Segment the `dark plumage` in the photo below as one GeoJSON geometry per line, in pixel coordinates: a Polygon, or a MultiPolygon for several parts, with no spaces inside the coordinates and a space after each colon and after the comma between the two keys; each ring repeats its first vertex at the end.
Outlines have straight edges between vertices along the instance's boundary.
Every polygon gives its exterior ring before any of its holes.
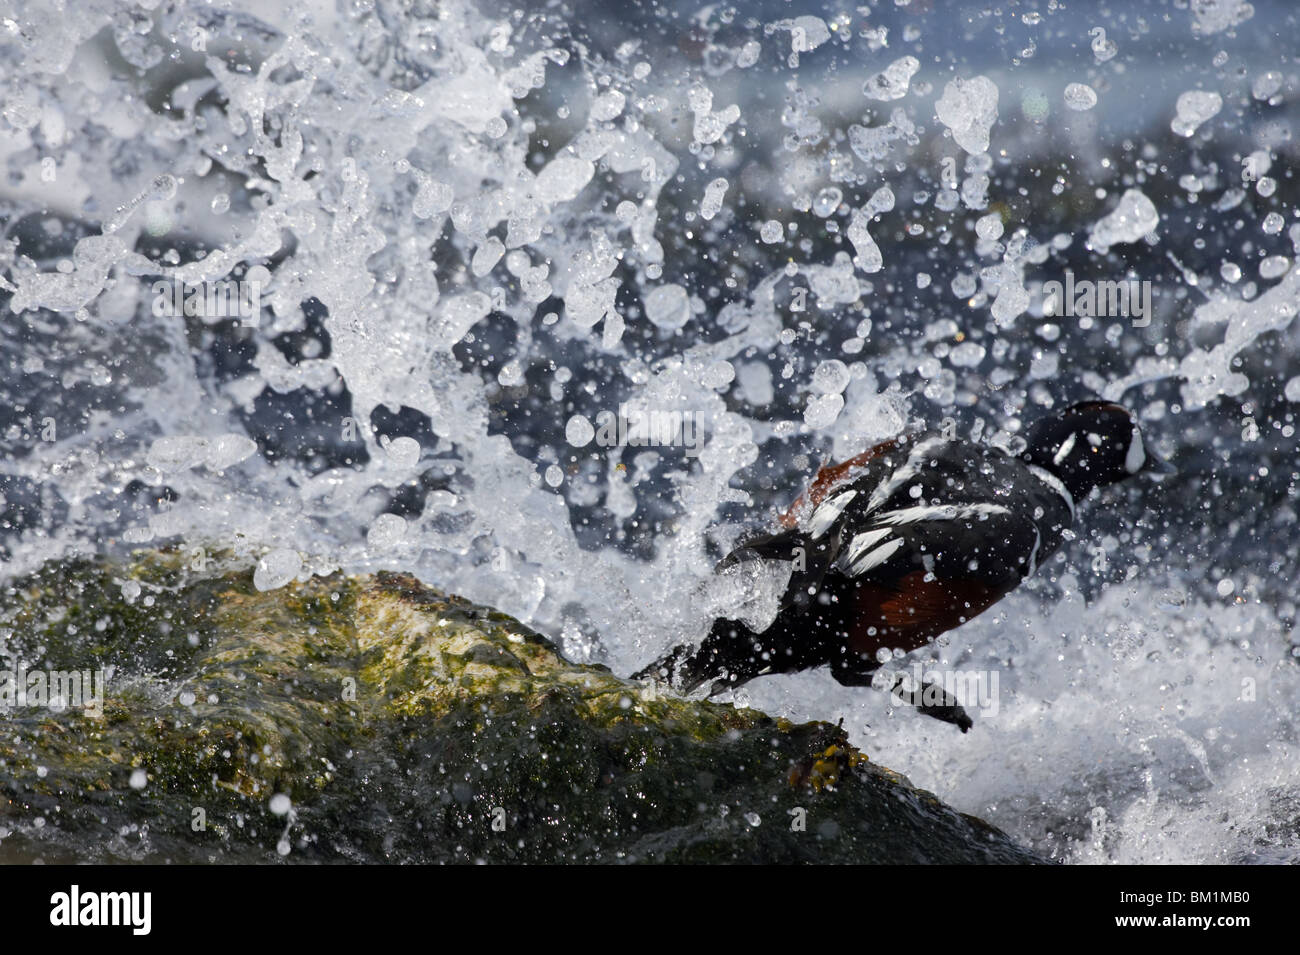
{"type": "MultiPolygon", "coordinates": [[[[748,540],[720,562],[719,569],[750,561],[784,561],[793,570],[774,622],[759,634],[734,619],[718,618],[700,647],[678,646],[635,676],[664,678],[684,693],[712,681],[711,694],[742,684],[761,674],[791,672],[826,665],[842,685],[869,685],[880,649],[911,651],[977,615],[1011,591],[1058,548],[1075,519],[1075,506],[1095,488],[1163,467],[1147,450],[1131,413],[1117,404],[1096,401],[1077,404],[1043,419],[1029,432],[1027,449],[1020,457],[930,433],[883,443],[842,464],[820,469],[809,489],[782,518],[783,530],[748,540]]],[[[921,707],[928,714],[968,729],[971,721],[951,697],[938,706],[921,707]]]]}

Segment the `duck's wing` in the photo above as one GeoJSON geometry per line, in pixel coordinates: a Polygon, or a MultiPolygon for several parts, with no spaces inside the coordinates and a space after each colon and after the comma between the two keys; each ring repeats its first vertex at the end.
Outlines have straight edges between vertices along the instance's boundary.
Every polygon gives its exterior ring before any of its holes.
{"type": "Polygon", "coordinates": [[[880,648],[916,649],[928,640],[973,618],[1015,588],[1035,568],[1042,537],[1034,524],[1007,505],[983,502],[967,504],[925,505],[875,512],[866,520],[843,532],[840,550],[832,568],[846,599],[854,605],[852,646],[859,654],[872,655],[880,648]]]}

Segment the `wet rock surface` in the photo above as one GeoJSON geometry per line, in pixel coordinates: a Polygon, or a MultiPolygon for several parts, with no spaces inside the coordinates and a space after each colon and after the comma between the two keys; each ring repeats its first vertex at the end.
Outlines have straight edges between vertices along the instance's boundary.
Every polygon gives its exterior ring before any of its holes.
{"type": "Polygon", "coordinates": [[[851,748],[839,728],[823,723],[794,724],[733,706],[680,699],[619,678],[603,667],[571,664],[544,637],[503,614],[439,592],[404,574],[317,577],[260,593],[248,561],[216,560],[197,572],[178,553],[148,552],[122,562],[99,560],[51,564],[0,589],[0,680],[37,677],[24,697],[11,692],[0,708],[0,861],[7,862],[709,862],[1020,863],[1044,861],[979,819],[958,813],[851,748]],[[58,697],[60,681],[73,671],[105,676],[102,699],[58,697]]]}

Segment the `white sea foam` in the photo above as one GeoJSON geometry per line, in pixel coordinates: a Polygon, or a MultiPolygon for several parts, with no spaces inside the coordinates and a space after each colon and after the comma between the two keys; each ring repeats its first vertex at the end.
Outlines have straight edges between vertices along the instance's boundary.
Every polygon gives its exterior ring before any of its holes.
{"type": "MultiPolygon", "coordinates": [[[[0,195],[21,211],[92,224],[49,261],[3,259],[12,323],[59,345],[14,365],[62,402],[89,388],[97,397],[42,440],[42,408],[10,427],[2,506],[25,485],[62,510],[16,537],[6,573],[27,571],[44,559],[127,543],[200,542],[248,557],[263,590],[329,571],[401,567],[563,637],[565,648],[628,673],[724,613],[761,624],[773,616],[790,568],[753,567],[712,576],[717,550],[778,454],[812,467],[812,451],[843,459],[989,389],[1025,420],[1063,362],[1049,325],[1036,323],[1029,270],[1074,241],[1102,264],[1187,217],[1155,201],[1170,190],[1143,185],[1177,157],[1127,157],[1097,201],[1096,225],[1063,237],[1004,178],[1009,164],[1038,164],[1012,132],[1067,104],[1073,132],[1123,98],[1101,83],[1011,93],[1011,78],[929,76],[899,45],[924,40],[927,58],[947,36],[865,31],[859,38],[891,65],[835,98],[837,74],[816,72],[859,28],[806,15],[775,22],[679,64],[666,50],[601,56],[558,31],[492,20],[464,0],[446,0],[391,27],[388,3],[278,9],[238,1],[229,17],[202,4],[160,5],[151,37],[114,25],[119,3],[85,0],[75,17],[34,17],[0,33],[0,56],[23,83],[4,95],[0,195]],[[271,270],[258,328],[151,314],[150,279],[196,284],[237,278],[252,264],[271,270]],[[690,416],[702,436],[698,456],[593,441],[598,412],[623,406],[690,416]],[[717,288],[696,287],[674,267],[729,229],[749,238],[719,257],[717,288]],[[141,94],[141,85],[166,34],[180,37],[186,85],[141,94]],[[780,70],[770,111],[741,110],[739,85],[780,70]],[[898,289],[944,311],[905,331],[892,312],[898,289]],[[1025,381],[1004,358],[1022,334],[1037,336],[1025,381]],[[169,504],[141,515],[122,501],[135,481],[169,504]],[[620,536],[633,524],[648,536],[636,557],[620,536]],[[913,395],[889,386],[913,371],[922,381],[913,395]],[[242,44],[247,71],[214,51],[242,44]],[[904,187],[903,170],[925,170],[926,188],[904,187]],[[391,513],[414,488],[427,492],[408,512],[391,513]],[[245,356],[229,375],[212,356],[245,356]],[[952,236],[971,239],[975,253],[957,255],[952,236]],[[98,34],[121,46],[106,62],[98,34]]],[[[1256,602],[1247,576],[1235,570],[1221,603],[1206,605],[1155,573],[1105,588],[1089,608],[1067,580],[1060,601],[1022,592],[952,635],[946,660],[1002,672],[1000,713],[966,735],[816,672],[755,682],[753,701],[799,718],[846,718],[857,744],[945,798],[1070,861],[1293,859],[1296,847],[1269,827],[1294,815],[1298,687],[1280,613],[1256,602]]],[[[1177,380],[1186,416],[1252,383],[1239,361],[1266,335],[1291,328],[1300,296],[1293,249],[1254,244],[1225,287],[1195,286],[1184,312],[1191,333],[1118,351],[1111,379],[1088,379],[1113,399],[1144,383],[1177,380]]],[[[1196,141],[1241,118],[1219,113],[1227,90],[1178,99],[1174,123],[1196,141]]],[[[1245,184],[1263,209],[1270,192],[1261,178],[1202,199],[1196,214],[1246,216],[1245,184]]],[[[1192,4],[1197,32],[1254,28],[1243,3],[1192,4]]],[[[1268,110],[1286,77],[1258,71],[1249,93],[1268,110]]],[[[1283,139],[1263,128],[1250,156],[1260,177],[1283,139]]],[[[1250,240],[1277,242],[1281,226],[1261,213],[1250,240]]],[[[1111,67],[1125,62],[1106,40],[1096,58],[1111,67]]]]}

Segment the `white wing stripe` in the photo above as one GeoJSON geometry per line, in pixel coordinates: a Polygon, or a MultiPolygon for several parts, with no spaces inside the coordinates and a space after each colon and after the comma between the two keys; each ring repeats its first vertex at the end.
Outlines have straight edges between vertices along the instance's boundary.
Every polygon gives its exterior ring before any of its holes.
{"type": "Polygon", "coordinates": [[[844,564],[850,566],[860,558],[864,553],[882,542],[890,533],[890,529],[882,529],[870,530],[860,533],[854,537],[845,555],[844,564]]]}
{"type": "Polygon", "coordinates": [[[845,507],[857,496],[857,490],[851,490],[839,494],[825,501],[814,511],[809,522],[808,531],[812,539],[818,539],[824,534],[840,515],[845,507]]]}
{"type": "Polygon", "coordinates": [[[867,514],[877,509],[906,482],[918,474],[918,467],[924,457],[928,455],[932,449],[946,443],[946,439],[938,436],[918,443],[908,457],[905,463],[874,491],[867,506],[867,514]]]}
{"type": "Polygon", "coordinates": [[[849,569],[850,576],[857,576],[878,566],[883,563],[899,549],[905,542],[901,539],[894,539],[883,544],[870,551],[849,569]]]}
{"type": "Polygon", "coordinates": [[[939,505],[917,506],[889,511],[877,515],[876,522],[893,526],[930,521],[963,520],[1010,514],[1010,510],[1004,506],[984,503],[969,505],[939,505]]]}

